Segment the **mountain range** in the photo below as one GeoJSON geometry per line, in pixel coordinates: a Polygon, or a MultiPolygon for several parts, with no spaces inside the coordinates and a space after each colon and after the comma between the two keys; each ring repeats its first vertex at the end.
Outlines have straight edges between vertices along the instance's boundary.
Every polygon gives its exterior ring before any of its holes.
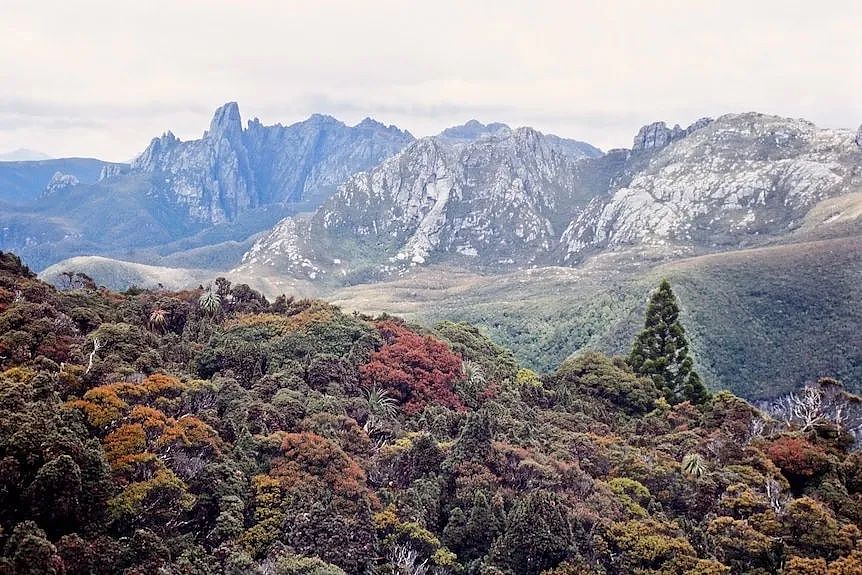
{"type": "Polygon", "coordinates": [[[397,152],[414,139],[410,134],[393,126],[387,127],[369,118],[351,127],[331,117],[317,114],[302,122],[285,127],[281,125],[264,126],[256,118],[243,128],[237,103],[227,103],[216,111],[209,128],[199,140],[181,142],[170,132],[153,140],[144,152],[131,163],[130,173],[144,175],[174,203],[186,207],[191,219],[210,224],[234,221],[242,212],[270,204],[301,204],[313,207],[326,197],[349,175],[371,167],[397,152]]]}
{"type": "Polygon", "coordinates": [[[20,148],[8,152],[0,153],[0,162],[25,161],[35,161],[52,159],[50,155],[38,151],[24,148],[20,148]]]}
{"type": "Polygon", "coordinates": [[[209,127],[198,140],[181,141],[170,132],[152,140],[148,147],[128,165],[93,161],[53,160],[41,162],[0,163],[1,201],[12,200],[0,219],[0,248],[18,252],[39,269],[73,255],[101,254],[153,261],[178,249],[175,243],[185,239],[182,249],[192,249],[225,241],[242,240],[274,224],[281,216],[317,207],[347,175],[372,167],[414,140],[410,134],[393,126],[388,127],[369,119],[351,127],[329,116],[315,115],[291,126],[264,126],[255,118],[243,128],[237,103],[227,103],[216,111],[209,127]]]}
{"type": "MultiPolygon", "coordinates": [[[[0,217],[0,247],[20,254],[38,269],[72,256],[93,254],[161,264],[166,256],[193,267],[221,267],[227,262],[207,247],[232,242],[247,250],[253,235],[266,230],[284,216],[312,212],[331,197],[339,186],[355,174],[375,167],[416,140],[409,132],[367,118],[352,127],[330,116],[316,114],[297,124],[265,126],[256,117],[243,126],[238,105],[232,101],[217,109],[208,128],[199,139],[182,141],[169,131],[156,138],[129,164],[75,158],[29,162],[0,162],[0,201],[5,209],[0,217]]],[[[515,133],[507,125],[472,122],[447,129],[439,137],[453,147],[490,135],[515,133]]],[[[555,146],[574,158],[600,156],[600,150],[583,142],[556,138],[555,146]]],[[[242,252],[229,251],[237,262],[242,252]]]]}
{"type": "Polygon", "coordinates": [[[594,254],[633,247],[648,247],[654,252],[677,256],[740,248],[785,240],[803,225],[806,215],[815,205],[862,189],[862,150],[853,131],[820,129],[808,122],[750,113],[700,120],[685,129],[658,123],[640,129],[630,149],[583,155],[530,128],[491,132],[466,143],[443,135],[418,140],[371,170],[354,175],[310,217],[286,218],[253,245],[238,270],[283,274],[344,284],[389,276],[415,266],[440,263],[493,272],[551,265],[573,265],[594,254]]]}
{"type": "Polygon", "coordinates": [[[222,274],[268,293],[325,296],[353,309],[394,312],[424,323],[446,318],[470,320],[513,349],[520,360],[541,370],[584,346],[622,353],[651,286],[663,275],[675,278],[706,382],[758,397],[787,391],[826,371],[859,388],[862,364],[858,334],[862,264],[854,255],[862,229],[862,130],[821,129],[807,121],[753,113],[704,118],[686,127],[654,122],[636,132],[630,148],[603,151],[587,143],[501,123],[468,122],[416,140],[408,131],[367,119],[353,126],[320,114],[288,126],[265,126],[256,118],[243,125],[238,106],[230,102],[219,108],[201,138],[182,142],[170,132],[156,138],[128,165],[81,158],[0,163],[0,249],[17,252],[49,280],[72,268],[91,274],[98,282],[120,289],[136,284],[182,287],[222,274]],[[794,358],[776,368],[762,359],[793,350],[794,358]],[[755,332],[764,352],[737,347],[755,332]],[[735,346],[748,368],[742,369],[722,351],[735,346]],[[805,333],[815,348],[803,353],[797,335],[805,333]],[[849,347],[839,363],[831,360],[830,349],[849,347]],[[827,314],[811,313],[817,297],[827,314]],[[760,327],[734,326],[735,316],[760,327]]]}

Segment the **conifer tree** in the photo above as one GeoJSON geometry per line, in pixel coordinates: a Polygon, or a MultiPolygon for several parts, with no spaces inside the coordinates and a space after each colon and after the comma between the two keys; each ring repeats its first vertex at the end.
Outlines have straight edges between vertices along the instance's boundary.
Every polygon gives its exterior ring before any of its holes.
{"type": "Polygon", "coordinates": [[[710,397],[699,376],[693,369],[693,361],[689,354],[688,344],[684,329],[679,321],[679,309],[676,298],[668,281],[663,279],[658,289],[651,297],[647,310],[644,328],[636,338],[628,361],[635,372],[651,378],[656,386],[671,404],[688,400],[696,404],[704,403],[710,397]]]}
{"type": "Polygon", "coordinates": [[[521,497],[514,505],[507,518],[505,531],[495,542],[490,554],[491,563],[510,572],[527,575],[536,575],[556,566],[573,551],[573,538],[572,527],[564,504],[560,496],[552,492],[541,490],[534,490],[521,497]]]}
{"type": "Polygon", "coordinates": [[[468,461],[484,462],[490,453],[493,437],[489,417],[484,410],[470,412],[458,439],[454,445],[451,454],[451,459],[453,463],[468,461]]]}

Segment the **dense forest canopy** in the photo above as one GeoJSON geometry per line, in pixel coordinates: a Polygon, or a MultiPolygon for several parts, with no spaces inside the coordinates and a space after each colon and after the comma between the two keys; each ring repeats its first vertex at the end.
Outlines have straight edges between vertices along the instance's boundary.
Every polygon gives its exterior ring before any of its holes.
{"type": "Polygon", "coordinates": [[[16,256],[0,254],[0,574],[268,574],[285,575],[390,574],[575,575],[756,573],[846,575],[862,573],[862,455],[858,450],[862,403],[834,380],[824,379],[762,411],[729,393],[700,389],[669,289],[662,288],[628,359],[587,352],[564,361],[553,373],[541,374],[520,367],[512,355],[468,324],[444,322],[429,331],[393,318],[347,314],[324,302],[280,297],[271,303],[247,286],[218,280],[208,288],[180,292],[100,289],[85,277],[69,277],[68,289],[58,290],[39,281],[16,256]]]}

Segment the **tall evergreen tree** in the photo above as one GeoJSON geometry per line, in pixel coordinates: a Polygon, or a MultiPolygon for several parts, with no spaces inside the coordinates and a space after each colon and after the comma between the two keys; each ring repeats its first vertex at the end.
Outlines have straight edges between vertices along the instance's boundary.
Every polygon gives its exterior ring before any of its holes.
{"type": "Polygon", "coordinates": [[[628,361],[636,373],[649,377],[670,403],[677,403],[688,400],[696,404],[704,403],[709,396],[698,374],[693,369],[693,361],[689,354],[688,344],[684,329],[679,321],[679,309],[676,298],[668,281],[663,279],[658,289],[651,297],[647,310],[644,328],[636,338],[628,361]]]}

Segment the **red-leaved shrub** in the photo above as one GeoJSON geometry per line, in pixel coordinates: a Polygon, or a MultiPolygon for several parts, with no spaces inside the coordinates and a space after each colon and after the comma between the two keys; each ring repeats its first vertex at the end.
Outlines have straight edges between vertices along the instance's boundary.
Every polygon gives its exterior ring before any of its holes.
{"type": "Polygon", "coordinates": [[[380,349],[372,354],[369,362],[360,368],[363,384],[393,391],[401,403],[406,414],[419,413],[427,404],[438,404],[460,410],[465,408],[452,387],[461,374],[461,358],[450,350],[446,344],[432,337],[416,334],[395,321],[383,321],[376,326],[386,342],[380,349]]]}

